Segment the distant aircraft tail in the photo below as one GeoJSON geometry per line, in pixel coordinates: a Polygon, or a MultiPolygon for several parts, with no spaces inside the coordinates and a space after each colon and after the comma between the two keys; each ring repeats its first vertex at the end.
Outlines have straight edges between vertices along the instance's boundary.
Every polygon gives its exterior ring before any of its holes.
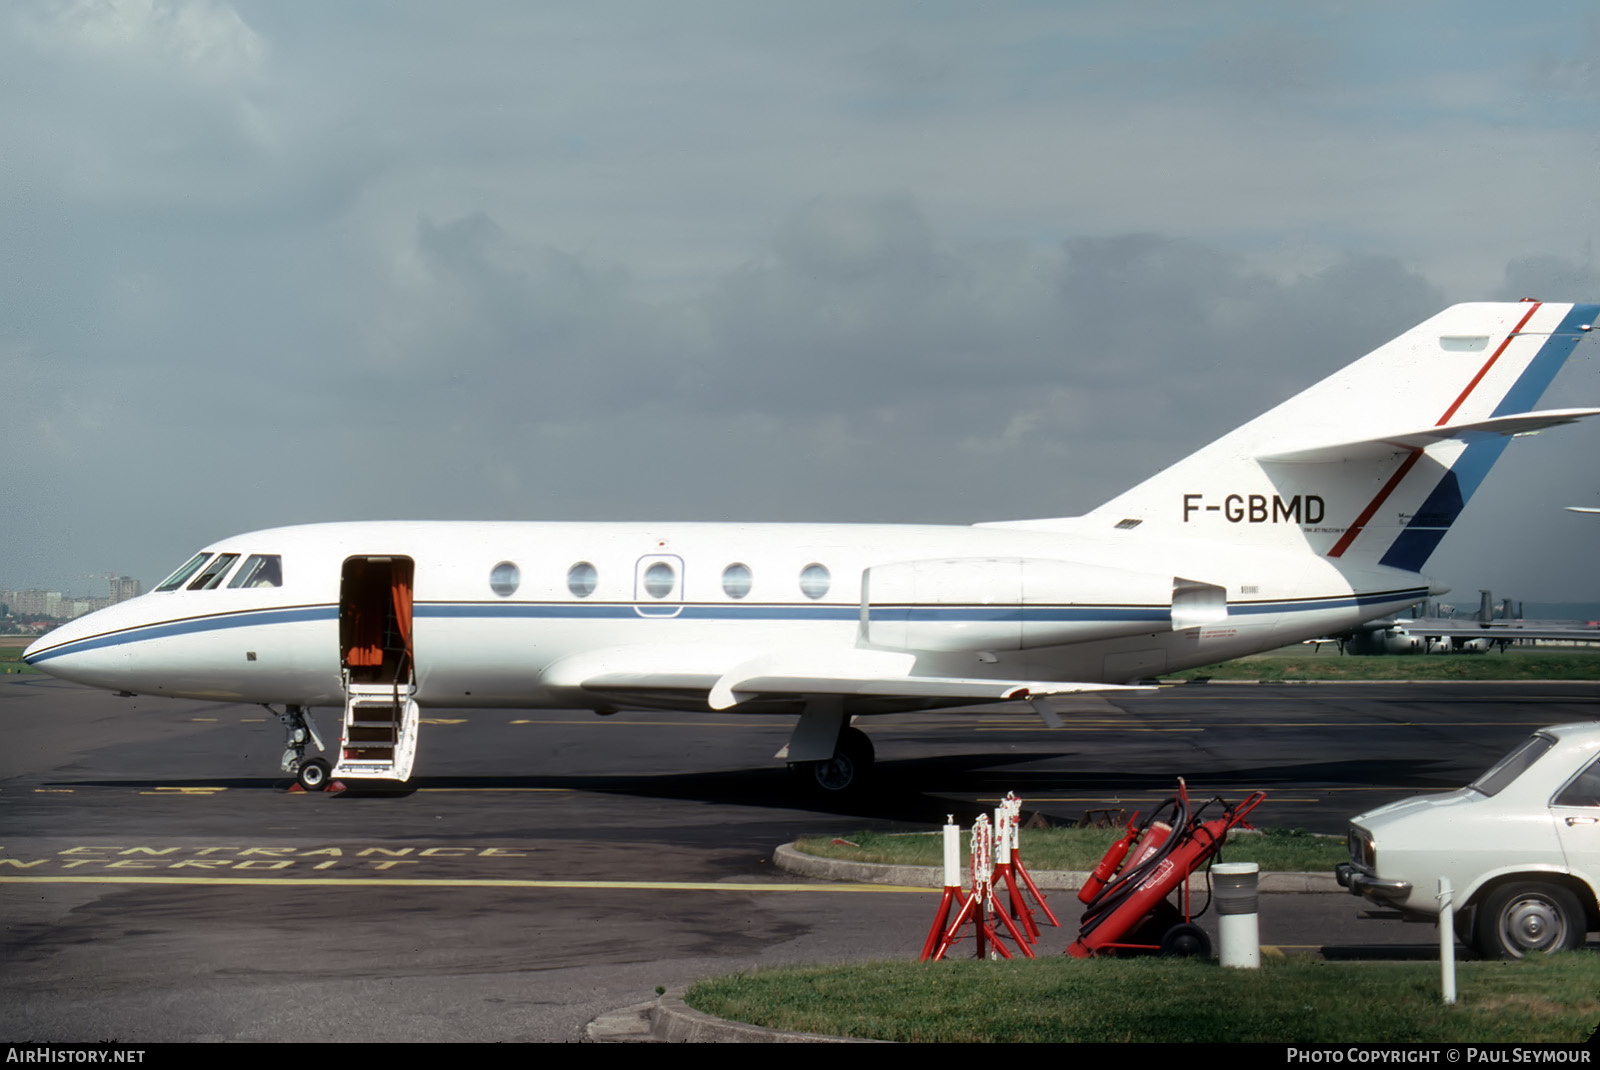
{"type": "Polygon", "coordinates": [[[1512,436],[1600,414],[1600,409],[1529,411],[1594,321],[1600,306],[1529,302],[1454,305],[1296,396],[1095,510],[1081,521],[1146,534],[1305,550],[1352,564],[1376,564],[1419,572],[1512,436]]]}

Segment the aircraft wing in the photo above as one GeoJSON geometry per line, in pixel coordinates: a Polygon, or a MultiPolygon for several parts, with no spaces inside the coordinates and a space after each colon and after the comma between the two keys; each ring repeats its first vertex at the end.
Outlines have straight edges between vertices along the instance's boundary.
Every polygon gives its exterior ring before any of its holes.
{"type": "Polygon", "coordinates": [[[1470,441],[1477,438],[1528,434],[1600,414],[1600,409],[1557,409],[1506,415],[1483,420],[1403,430],[1359,440],[1312,445],[1257,457],[1259,461],[1297,463],[1374,459],[1400,451],[1425,448],[1449,440],[1470,441]]]}
{"type": "Polygon", "coordinates": [[[868,677],[839,677],[766,675],[719,682],[707,699],[713,709],[728,709],[752,698],[765,695],[852,695],[895,698],[969,699],[975,702],[1016,700],[1086,691],[1149,690],[1138,686],[1054,681],[1004,681],[990,679],[924,676],[868,677]]]}
{"type": "MultiPolygon", "coordinates": [[[[627,651],[614,651],[603,665],[590,665],[596,671],[559,673],[555,681],[598,693],[655,692],[667,690],[704,691],[711,709],[728,710],[754,698],[773,696],[818,696],[827,695],[940,700],[1007,701],[1087,691],[1140,690],[1135,686],[1087,682],[1022,680],[915,674],[915,655],[891,651],[819,648],[755,655],[719,673],[674,671],[644,665],[630,666],[627,651]]],[[[639,658],[656,661],[658,653],[641,649],[639,658]]]]}

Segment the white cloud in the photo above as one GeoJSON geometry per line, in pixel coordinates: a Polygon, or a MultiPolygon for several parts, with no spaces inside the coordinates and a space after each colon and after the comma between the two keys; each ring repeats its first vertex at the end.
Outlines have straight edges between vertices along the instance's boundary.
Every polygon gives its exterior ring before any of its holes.
{"type": "Polygon", "coordinates": [[[55,489],[61,525],[87,532],[107,504],[143,517],[155,573],[202,535],[287,520],[353,515],[630,516],[962,520],[1083,510],[1456,298],[1597,295],[1588,244],[1596,224],[1592,19],[1505,20],[1441,7],[1396,10],[1378,37],[1359,14],[1226,4],[932,6],[879,4],[386,5],[379,20],[341,6],[126,0],[25,5],[0,43],[11,98],[0,112],[0,288],[9,298],[0,344],[27,413],[6,426],[18,468],[55,489]],[[179,471],[205,494],[152,497],[179,471]],[[352,480],[380,443],[385,463],[352,480]]]}
{"type": "Polygon", "coordinates": [[[209,0],[68,0],[19,14],[24,31],[42,46],[64,51],[74,51],[97,60],[127,62],[155,69],[173,69],[209,78],[235,78],[257,72],[267,52],[263,40],[230,5],[209,0]]]}

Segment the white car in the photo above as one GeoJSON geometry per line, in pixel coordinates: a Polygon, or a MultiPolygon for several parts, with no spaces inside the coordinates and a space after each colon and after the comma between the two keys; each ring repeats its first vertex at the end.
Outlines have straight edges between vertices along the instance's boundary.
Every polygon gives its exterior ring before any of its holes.
{"type": "Polygon", "coordinates": [[[1503,959],[1580,947],[1589,931],[1600,929],[1600,721],[1541,728],[1467,788],[1441,794],[1412,797],[1353,817],[1349,832],[1350,861],[1335,868],[1341,886],[1414,919],[1437,919],[1439,878],[1449,878],[1457,911],[1456,934],[1479,954],[1503,959]]]}

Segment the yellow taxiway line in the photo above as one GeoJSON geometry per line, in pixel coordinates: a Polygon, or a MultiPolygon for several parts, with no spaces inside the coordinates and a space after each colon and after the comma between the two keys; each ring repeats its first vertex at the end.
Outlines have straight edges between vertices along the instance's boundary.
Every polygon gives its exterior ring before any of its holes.
{"type": "Polygon", "coordinates": [[[604,889],[661,891],[884,893],[938,893],[941,889],[904,886],[863,884],[794,884],[650,881],[435,878],[285,878],[84,876],[0,876],[0,884],[99,884],[351,887],[383,886],[390,887],[569,889],[595,890],[604,889]]]}

